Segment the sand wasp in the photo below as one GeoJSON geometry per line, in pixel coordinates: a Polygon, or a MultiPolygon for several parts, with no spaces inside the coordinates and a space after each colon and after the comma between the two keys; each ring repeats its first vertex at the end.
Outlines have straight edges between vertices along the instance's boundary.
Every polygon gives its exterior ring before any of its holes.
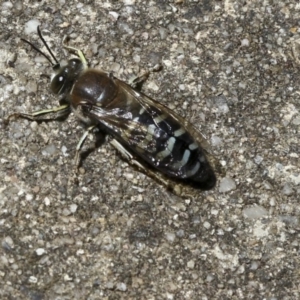
{"type": "MultiPolygon", "coordinates": [[[[38,26],[37,31],[40,38],[50,55],[43,52],[29,41],[22,39],[51,63],[54,73],[51,79],[51,91],[59,97],[60,106],[50,109],[38,111],[30,114],[24,113],[15,113],[9,116],[7,120],[19,117],[37,121],[57,119],[68,116],[72,111],[87,127],[76,148],[76,160],[78,164],[80,150],[89,132],[96,128],[112,136],[112,145],[131,163],[146,173],[150,173],[161,182],[166,183],[164,176],[188,183],[197,188],[208,189],[213,188],[217,180],[208,158],[209,154],[204,137],[187,121],[162,104],[154,100],[132,86],[114,77],[112,73],[106,72],[89,67],[82,51],[68,46],[63,42],[64,48],[76,54],[78,58],[71,58],[66,65],[61,65],[47,44],[38,26]],[[164,175],[162,177],[157,171],[164,175]]],[[[149,74],[149,72],[138,78],[135,82],[143,81],[149,74]]]]}

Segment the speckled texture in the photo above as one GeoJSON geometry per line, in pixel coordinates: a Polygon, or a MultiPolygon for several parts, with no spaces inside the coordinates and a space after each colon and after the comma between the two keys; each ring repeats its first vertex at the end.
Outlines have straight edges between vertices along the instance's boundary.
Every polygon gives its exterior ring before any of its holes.
{"type": "MultiPolygon", "coordinates": [[[[0,204],[0,299],[282,299],[300,299],[299,206],[300,183],[299,166],[299,127],[300,7],[297,1],[147,1],[62,1],[26,1],[2,2],[0,12],[0,101],[1,105],[0,204]],[[106,143],[85,158],[78,176],[73,173],[75,148],[83,129],[73,116],[64,122],[37,123],[19,119],[4,127],[2,118],[15,111],[28,112],[59,105],[49,91],[49,75],[51,71],[46,61],[19,40],[21,36],[37,43],[37,34],[26,35],[29,20],[39,20],[44,36],[61,59],[65,53],[61,48],[61,40],[66,35],[70,36],[72,45],[82,49],[92,66],[114,71],[114,75],[126,81],[161,61],[165,69],[151,76],[144,86],[144,91],[188,119],[206,135],[220,161],[226,166],[227,174],[212,191],[201,192],[190,189],[182,197],[174,196],[153,180],[133,169],[106,143]]],[[[95,140],[89,140],[85,149],[92,146],[95,140]]]]}

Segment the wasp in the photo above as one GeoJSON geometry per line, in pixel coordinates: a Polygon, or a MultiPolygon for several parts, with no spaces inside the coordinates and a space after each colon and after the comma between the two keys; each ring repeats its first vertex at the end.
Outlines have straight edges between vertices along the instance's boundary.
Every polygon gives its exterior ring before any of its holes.
{"type": "MultiPolygon", "coordinates": [[[[216,183],[216,176],[209,160],[210,155],[204,137],[188,122],[164,105],[147,96],[138,89],[114,77],[112,73],[90,68],[82,51],[67,45],[63,41],[63,47],[69,51],[76,54],[76,58],[70,58],[65,66],[59,62],[44,39],[38,26],[37,31],[40,39],[50,55],[45,53],[26,39],[21,39],[47,59],[53,68],[53,73],[50,86],[53,93],[59,97],[60,106],[50,109],[29,113],[15,113],[9,116],[7,120],[19,117],[37,121],[53,120],[67,117],[72,112],[86,125],[86,129],[76,148],[76,161],[78,166],[80,150],[88,134],[96,128],[112,136],[111,144],[132,164],[164,184],[169,185],[164,178],[171,178],[176,181],[184,182],[201,189],[212,189],[216,183]]],[[[136,82],[143,81],[149,74],[149,72],[136,79],[136,82]]]]}

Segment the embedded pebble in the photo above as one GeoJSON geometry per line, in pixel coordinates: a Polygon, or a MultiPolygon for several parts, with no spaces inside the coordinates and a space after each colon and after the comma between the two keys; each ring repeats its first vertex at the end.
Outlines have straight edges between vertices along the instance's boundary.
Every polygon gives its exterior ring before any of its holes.
{"type": "Polygon", "coordinates": [[[113,11],[109,11],[109,15],[113,17],[112,18],[116,21],[119,17],[119,14],[117,12],[113,11]]]}
{"type": "Polygon", "coordinates": [[[206,220],[203,224],[204,228],[209,229],[211,226],[212,225],[208,222],[206,220]]]}
{"type": "Polygon", "coordinates": [[[167,35],[167,30],[164,28],[159,28],[159,31],[160,37],[162,40],[166,39],[167,35]]]}
{"type": "Polygon", "coordinates": [[[250,266],[250,270],[255,270],[259,267],[259,263],[256,261],[252,261],[250,266]]]}
{"type": "Polygon", "coordinates": [[[110,281],[106,283],[106,288],[110,290],[111,290],[115,287],[114,286],[113,282],[110,282],[110,281]]]}
{"type": "Polygon", "coordinates": [[[184,237],[185,233],[184,230],[181,229],[176,232],[177,237],[181,237],[180,238],[184,237]]]}
{"type": "Polygon", "coordinates": [[[126,291],[127,289],[127,285],[124,283],[118,283],[116,287],[117,290],[122,291],[126,291]]]}
{"type": "Polygon", "coordinates": [[[295,216],[284,215],[280,215],[282,216],[279,216],[279,218],[282,222],[286,223],[290,226],[299,226],[300,220],[300,218],[295,216]]]}
{"type": "Polygon", "coordinates": [[[123,0],[124,5],[130,5],[130,6],[134,4],[135,4],[135,0],[123,0]]]}
{"type": "Polygon", "coordinates": [[[55,154],[57,150],[56,146],[53,144],[51,144],[47,146],[42,150],[42,154],[45,156],[50,156],[55,154]]]}
{"type": "Polygon", "coordinates": [[[37,277],[33,276],[30,276],[29,279],[29,283],[37,283],[38,281],[37,277]]]}
{"type": "Polygon", "coordinates": [[[208,107],[213,107],[217,109],[219,114],[225,114],[229,112],[229,108],[228,106],[226,97],[222,96],[217,96],[210,99],[208,99],[207,102],[208,107]]]}
{"type": "Polygon", "coordinates": [[[258,165],[263,161],[263,157],[262,157],[258,155],[254,158],[254,162],[258,165]]]}
{"type": "Polygon", "coordinates": [[[39,248],[35,250],[36,254],[39,256],[43,255],[45,253],[45,249],[43,248],[39,248]]]}
{"type": "Polygon", "coordinates": [[[213,135],[212,134],[211,141],[211,145],[214,147],[218,147],[218,146],[222,145],[222,140],[219,136],[213,135]]]}
{"type": "Polygon", "coordinates": [[[193,269],[195,266],[195,261],[193,260],[191,260],[187,262],[187,266],[189,269],[193,269]]]}
{"type": "Polygon", "coordinates": [[[25,23],[25,29],[24,27],[25,34],[29,35],[33,33],[36,33],[37,27],[38,26],[41,24],[38,20],[33,19],[25,23]]]}
{"type": "Polygon", "coordinates": [[[78,206],[76,204],[72,204],[69,206],[69,210],[70,208],[71,213],[75,213],[76,211],[78,206]]]}
{"type": "Polygon", "coordinates": [[[294,118],[292,122],[292,124],[296,125],[300,125],[300,116],[298,116],[294,118]]]}
{"type": "Polygon", "coordinates": [[[226,178],[222,178],[220,182],[219,192],[228,192],[236,189],[236,185],[233,179],[228,177],[224,177],[226,178]]]}
{"type": "Polygon", "coordinates": [[[174,233],[169,232],[167,233],[166,234],[166,239],[170,242],[174,242],[175,238],[176,237],[174,233]]]}
{"type": "Polygon", "coordinates": [[[36,93],[37,91],[37,82],[35,81],[29,81],[26,86],[26,91],[29,93],[36,93]]]}
{"type": "Polygon", "coordinates": [[[133,34],[133,30],[131,28],[127,23],[123,22],[119,22],[117,23],[120,30],[126,33],[131,35],[133,34]]]}
{"type": "Polygon", "coordinates": [[[258,219],[268,215],[268,212],[264,207],[256,205],[257,206],[248,207],[243,209],[243,213],[244,217],[251,219],[258,219]]]}
{"type": "Polygon", "coordinates": [[[248,47],[250,43],[248,39],[243,39],[241,42],[241,46],[244,47],[248,47]]]}
{"type": "Polygon", "coordinates": [[[283,194],[288,196],[292,194],[293,192],[293,190],[289,183],[286,183],[283,187],[282,192],[283,194]]]}
{"type": "Polygon", "coordinates": [[[2,242],[2,247],[5,249],[10,250],[14,248],[14,243],[11,237],[8,236],[4,238],[2,242]]]}
{"type": "Polygon", "coordinates": [[[270,230],[269,229],[266,225],[259,221],[258,220],[253,229],[253,235],[257,238],[263,238],[269,235],[270,234],[270,230]]]}

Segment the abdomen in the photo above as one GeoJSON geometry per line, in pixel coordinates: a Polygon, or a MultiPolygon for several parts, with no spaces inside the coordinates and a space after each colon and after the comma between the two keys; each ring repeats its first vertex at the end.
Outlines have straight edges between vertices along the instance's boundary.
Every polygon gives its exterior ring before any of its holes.
{"type": "Polygon", "coordinates": [[[128,122],[127,130],[120,132],[119,140],[124,143],[138,155],[148,163],[161,172],[168,176],[197,184],[203,188],[205,187],[210,188],[215,186],[216,178],[212,169],[208,162],[203,150],[196,140],[192,136],[185,127],[170,115],[159,110],[154,106],[150,107],[146,110],[140,105],[140,110],[132,116],[132,121],[128,122]]]}

